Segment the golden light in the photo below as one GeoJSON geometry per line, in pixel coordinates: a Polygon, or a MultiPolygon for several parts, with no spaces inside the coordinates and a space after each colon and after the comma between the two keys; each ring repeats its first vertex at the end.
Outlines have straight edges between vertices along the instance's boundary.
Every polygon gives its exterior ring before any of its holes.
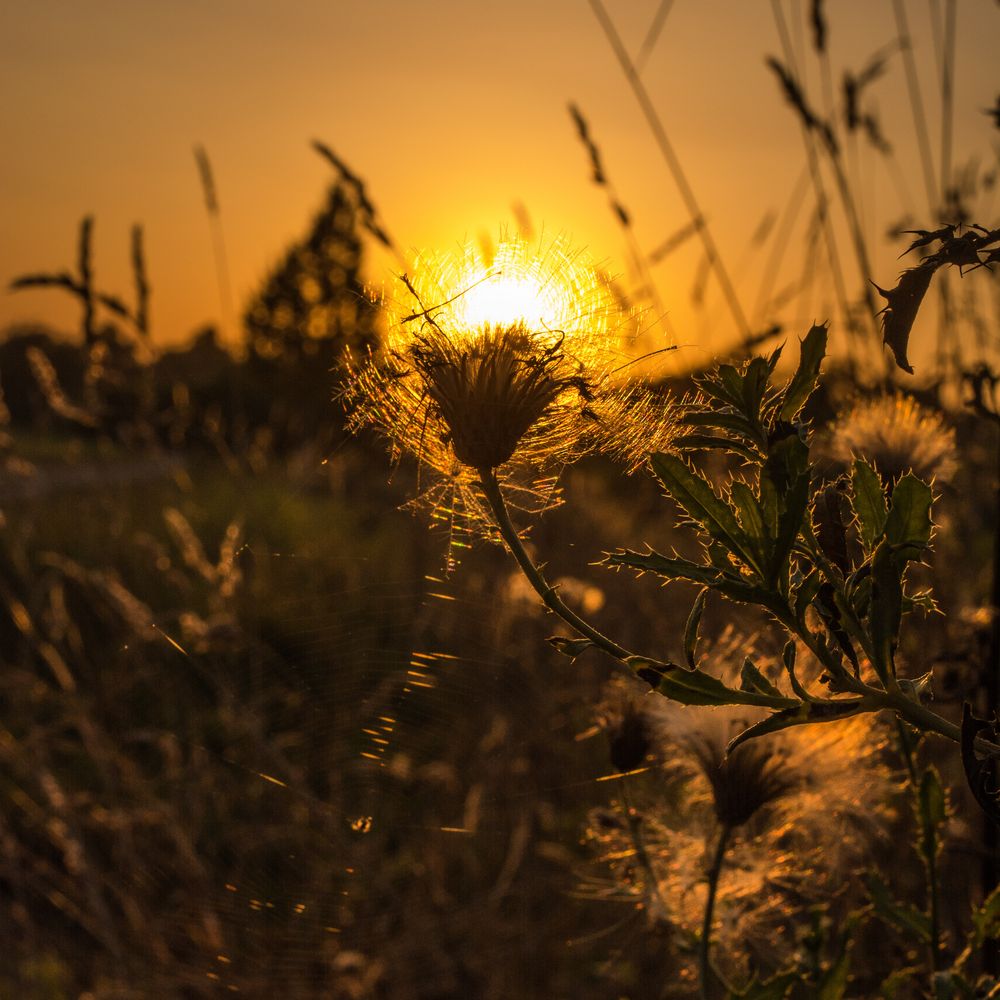
{"type": "Polygon", "coordinates": [[[534,331],[553,329],[558,325],[558,317],[565,311],[558,299],[557,290],[550,284],[547,288],[531,273],[519,273],[509,265],[508,268],[493,268],[471,282],[467,290],[460,290],[455,309],[462,326],[473,330],[487,325],[504,326],[522,325],[534,331]]]}

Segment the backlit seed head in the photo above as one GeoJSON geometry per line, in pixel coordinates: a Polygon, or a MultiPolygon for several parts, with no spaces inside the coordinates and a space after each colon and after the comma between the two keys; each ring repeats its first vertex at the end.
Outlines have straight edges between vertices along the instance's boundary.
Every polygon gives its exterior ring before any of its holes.
{"type": "Polygon", "coordinates": [[[503,240],[486,262],[471,245],[452,257],[421,255],[384,306],[388,325],[382,351],[352,361],[344,395],[351,410],[353,428],[373,427],[387,437],[394,462],[406,454],[418,460],[422,501],[441,519],[492,534],[476,485],[483,471],[492,471],[505,488],[509,503],[526,510],[540,510],[558,501],[556,482],[560,469],[596,446],[597,411],[612,412],[611,399],[624,391],[613,375],[627,359],[626,345],[633,332],[633,318],[596,266],[558,240],[536,248],[518,240],[503,240]]]}
{"type": "Polygon", "coordinates": [[[870,461],[888,482],[893,482],[909,470],[924,481],[946,482],[953,477],[957,469],[957,455],[954,430],[948,426],[941,414],[922,405],[913,398],[900,392],[860,401],[840,417],[830,429],[828,450],[833,460],[848,466],[856,456],[870,461]]]}

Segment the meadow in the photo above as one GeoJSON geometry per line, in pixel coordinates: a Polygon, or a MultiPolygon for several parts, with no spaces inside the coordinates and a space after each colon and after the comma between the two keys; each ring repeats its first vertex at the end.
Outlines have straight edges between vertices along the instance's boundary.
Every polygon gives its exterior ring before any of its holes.
{"type": "MultiPolygon", "coordinates": [[[[601,4],[595,6],[691,219],[653,254],[641,251],[589,120],[574,105],[569,124],[634,257],[619,279],[562,240],[523,232],[405,260],[363,181],[326,142],[312,144],[332,172],[320,211],[241,309],[239,344],[224,343],[210,326],[179,346],[160,343],[148,317],[156,283],[141,226],[131,232],[131,293],[107,294],[95,279],[94,218],[80,221],[73,266],[10,276],[11,288],[72,298],[80,328],[11,327],[0,344],[0,926],[5,944],[0,996],[30,1000],[149,997],[430,998],[983,998],[1000,996],[1000,804],[998,800],[1000,413],[995,364],[1000,233],[991,214],[997,163],[922,162],[934,205],[891,233],[901,273],[878,273],[870,228],[861,224],[855,157],[893,155],[865,95],[885,71],[911,71],[905,35],[844,81],[841,108],[815,104],[788,53],[767,66],[803,135],[812,217],[804,224],[801,278],[774,292],[798,208],[759,237],[767,287],[747,314],[678,156],[601,4]],[[647,342],[658,303],[649,268],[697,246],[699,287],[738,336],[714,357],[647,342]],[[366,286],[366,260],[375,247],[401,260],[392,292],[379,298],[366,286]],[[825,281],[835,314],[809,325],[789,320],[825,281]]],[[[201,147],[195,154],[222,282],[226,250],[211,163],[201,147]]],[[[811,56],[826,61],[824,4],[812,4],[811,56]]]]}

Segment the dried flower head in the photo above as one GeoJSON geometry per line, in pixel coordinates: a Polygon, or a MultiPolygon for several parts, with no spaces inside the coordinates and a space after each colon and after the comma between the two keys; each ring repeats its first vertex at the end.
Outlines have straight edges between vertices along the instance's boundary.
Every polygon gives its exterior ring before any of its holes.
{"type": "Polygon", "coordinates": [[[897,392],[858,402],[832,425],[827,445],[830,456],[839,463],[847,466],[856,456],[869,460],[887,481],[893,482],[909,470],[926,481],[946,482],[954,476],[957,468],[957,456],[954,430],[949,428],[940,414],[922,405],[910,396],[897,392]]]}
{"type": "MultiPolygon", "coordinates": [[[[632,794],[633,810],[619,810],[626,820],[617,825],[605,821],[592,823],[588,837],[615,874],[618,897],[633,900],[648,913],[659,912],[681,937],[694,941],[701,925],[707,893],[706,876],[722,828],[730,831],[715,907],[718,963],[738,979],[752,968],[773,969],[789,958],[797,945],[789,931],[797,910],[819,902],[849,908],[852,871],[862,862],[885,821],[895,782],[884,760],[886,739],[867,715],[839,723],[794,728],[746,742],[727,756],[728,740],[762,717],[753,708],[688,708],[649,692],[637,700],[654,756],[663,762],[662,773],[669,778],[632,794]],[[644,872],[636,869],[636,858],[643,860],[644,872]]],[[[711,650],[712,672],[735,687],[751,642],[730,631],[711,650]]],[[[778,684],[781,667],[777,659],[755,657],[756,666],[778,684]]]]}
{"type": "Polygon", "coordinates": [[[402,282],[401,301],[385,301],[388,329],[382,351],[355,362],[345,391],[355,429],[371,425],[387,436],[394,461],[405,454],[415,457],[431,481],[423,483],[423,500],[453,525],[456,513],[473,529],[488,526],[475,486],[484,471],[494,472],[521,508],[540,509],[556,501],[554,474],[594,445],[595,405],[607,411],[609,396],[621,394],[611,376],[622,363],[625,341],[631,334],[631,319],[598,269],[558,240],[536,249],[517,239],[504,239],[485,261],[475,247],[467,246],[454,256],[421,256],[402,282]]]}

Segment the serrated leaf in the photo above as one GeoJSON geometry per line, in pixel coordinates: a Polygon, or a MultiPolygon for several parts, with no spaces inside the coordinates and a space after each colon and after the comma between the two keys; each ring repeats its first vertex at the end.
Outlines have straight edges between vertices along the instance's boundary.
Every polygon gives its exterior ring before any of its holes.
{"type": "Polygon", "coordinates": [[[880,476],[868,463],[861,459],[855,459],[852,468],[852,506],[856,515],[861,539],[866,552],[870,552],[883,534],[887,515],[887,507],[880,476]]]}
{"type": "Polygon", "coordinates": [[[759,451],[731,436],[723,437],[718,437],[707,434],[692,434],[680,435],[673,439],[672,445],[680,451],[696,451],[721,450],[737,454],[752,462],[759,461],[760,456],[759,451]]]}
{"type": "Polygon", "coordinates": [[[763,563],[767,561],[770,544],[760,505],[751,488],[742,480],[734,480],[730,487],[730,495],[738,513],[740,524],[751,540],[763,563]]]}
{"type": "Polygon", "coordinates": [[[902,614],[902,571],[886,537],[876,548],[872,561],[872,583],[869,628],[873,649],[873,666],[884,685],[895,673],[894,658],[902,614]]]}
{"type": "Polygon", "coordinates": [[[902,554],[907,558],[918,558],[929,543],[932,529],[930,514],[932,496],[931,487],[909,472],[897,482],[892,493],[891,503],[885,523],[885,536],[893,545],[902,549],[902,554]]]}
{"type": "Polygon", "coordinates": [[[629,567],[636,570],[653,572],[670,580],[679,579],[715,587],[722,581],[724,573],[722,569],[692,562],[678,557],[668,557],[654,551],[647,553],[640,553],[627,550],[608,555],[605,560],[608,565],[629,567]]]}
{"type": "Polygon", "coordinates": [[[673,664],[658,662],[645,657],[631,656],[624,661],[637,675],[666,697],[686,705],[716,706],[729,705],[745,705],[768,708],[782,708],[796,704],[794,700],[784,697],[732,689],[716,678],[700,670],[689,670],[673,664]]]}
{"type": "Polygon", "coordinates": [[[745,563],[763,576],[762,569],[757,560],[749,539],[738,523],[734,510],[721,498],[717,495],[710,483],[679,457],[663,453],[651,455],[651,463],[654,471],[672,498],[713,538],[724,545],[745,563]]]}
{"type": "Polygon", "coordinates": [[[687,621],[684,636],[684,652],[687,665],[693,670],[697,668],[697,658],[696,654],[700,623],[710,587],[704,587],[697,596],[687,621]]]}
{"type": "Polygon", "coordinates": [[[732,754],[743,742],[796,726],[838,721],[853,716],[862,710],[862,699],[845,699],[840,701],[814,701],[794,703],[791,707],[775,712],[767,718],[743,731],[730,741],[727,747],[727,753],[732,754]]]}
{"type": "Polygon", "coordinates": [[[760,427],[752,424],[744,417],[738,413],[722,412],[716,410],[693,409],[681,414],[678,418],[678,422],[685,425],[723,432],[730,440],[733,435],[737,435],[753,446],[758,461],[760,456],[760,450],[766,448],[766,440],[760,427]]]}
{"type": "Polygon", "coordinates": [[[774,491],[769,493],[775,508],[775,521],[773,531],[773,544],[768,567],[768,580],[778,580],[787,566],[790,555],[800,531],[808,507],[810,483],[809,451],[804,442],[794,433],[773,444],[761,474],[762,496],[764,483],[770,483],[774,491]]]}
{"type": "Polygon", "coordinates": [[[865,881],[875,914],[885,923],[896,928],[906,936],[912,936],[925,943],[930,942],[931,936],[931,923],[928,915],[909,905],[895,901],[892,897],[886,884],[874,873],[866,873],[865,881]]]}
{"type": "Polygon", "coordinates": [[[795,374],[785,390],[782,404],[779,414],[780,419],[790,421],[796,417],[816,388],[822,361],[825,356],[828,330],[826,326],[814,325],[801,342],[799,364],[795,374]]]}
{"type": "Polygon", "coordinates": [[[779,689],[759,670],[750,657],[746,657],[741,669],[740,682],[740,690],[759,693],[777,697],[784,697],[779,689]]]}
{"type": "Polygon", "coordinates": [[[550,636],[546,640],[556,651],[574,660],[587,649],[594,645],[589,639],[560,636],[550,636]]]}
{"type": "Polygon", "coordinates": [[[782,661],[794,694],[802,701],[811,701],[815,700],[813,696],[809,694],[798,679],[795,672],[796,646],[794,641],[788,641],[782,650],[782,661]]]}
{"type": "Polygon", "coordinates": [[[822,574],[817,570],[812,570],[800,583],[794,594],[793,605],[796,618],[800,623],[804,623],[806,611],[815,601],[823,582],[822,574]]]}
{"type": "Polygon", "coordinates": [[[748,417],[755,421],[759,420],[761,407],[768,384],[770,372],[767,361],[761,357],[755,357],[750,360],[742,377],[742,395],[744,411],[748,417]]]}

